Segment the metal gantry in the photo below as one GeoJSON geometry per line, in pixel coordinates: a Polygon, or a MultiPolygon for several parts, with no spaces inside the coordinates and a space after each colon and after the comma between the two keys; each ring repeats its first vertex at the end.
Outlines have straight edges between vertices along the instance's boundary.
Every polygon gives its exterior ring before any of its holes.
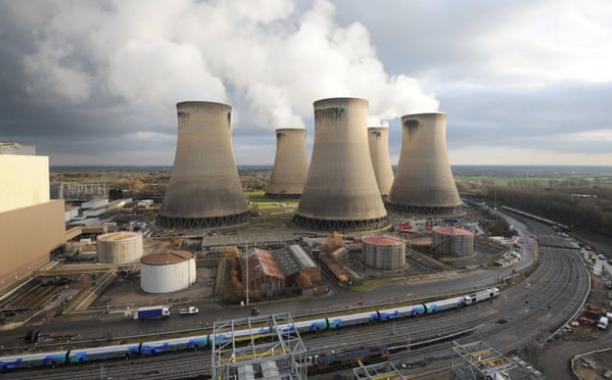
{"type": "Polygon", "coordinates": [[[361,362],[359,367],[353,368],[354,380],[402,380],[406,379],[395,366],[392,362],[383,362],[365,366],[361,362]]]}
{"type": "Polygon", "coordinates": [[[512,359],[508,358],[483,341],[477,341],[465,344],[457,344],[452,348],[453,353],[451,359],[451,378],[458,380],[504,379],[520,380],[521,379],[531,380],[542,379],[541,373],[529,366],[521,364],[522,360],[512,359]]]}
{"type": "Polygon", "coordinates": [[[300,337],[299,332],[295,329],[293,320],[289,312],[271,315],[224,321],[214,323],[211,337],[212,351],[212,371],[213,379],[218,380],[234,379],[238,380],[263,378],[262,379],[307,380],[306,348],[300,337]]]}

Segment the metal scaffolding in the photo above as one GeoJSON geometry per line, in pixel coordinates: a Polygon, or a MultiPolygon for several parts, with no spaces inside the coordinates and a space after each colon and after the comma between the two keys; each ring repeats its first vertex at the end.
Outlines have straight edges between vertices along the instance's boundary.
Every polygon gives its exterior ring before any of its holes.
{"type": "Polygon", "coordinates": [[[270,379],[295,380],[307,380],[306,349],[289,313],[281,313],[272,315],[225,321],[214,323],[212,336],[212,378],[216,380],[270,379]]]}
{"type": "Polygon", "coordinates": [[[383,362],[365,366],[361,364],[359,367],[353,368],[354,380],[402,380],[406,379],[395,366],[392,362],[383,362]]]}
{"type": "Polygon", "coordinates": [[[458,380],[506,379],[519,380],[523,379],[528,380],[538,380],[543,379],[541,373],[518,358],[509,359],[486,343],[481,341],[474,342],[460,345],[456,344],[453,348],[453,354],[451,358],[451,378],[458,380]]]}

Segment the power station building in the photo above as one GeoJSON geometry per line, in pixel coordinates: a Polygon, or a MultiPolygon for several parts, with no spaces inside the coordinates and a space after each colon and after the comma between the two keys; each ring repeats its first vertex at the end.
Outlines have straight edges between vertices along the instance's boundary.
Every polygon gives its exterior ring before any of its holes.
{"type": "Polygon", "coordinates": [[[102,263],[117,264],[128,264],[139,260],[143,255],[143,238],[141,234],[132,232],[121,231],[102,235],[97,238],[97,252],[98,262],[102,263]]]}
{"type": "Polygon", "coordinates": [[[50,253],[61,248],[65,244],[64,205],[63,200],[50,200],[49,175],[49,157],[28,155],[34,148],[25,151],[6,147],[10,145],[12,147],[19,144],[0,144],[0,183],[0,263],[0,289],[3,289],[24,278],[34,270],[48,263],[50,259],[50,253]]]}
{"type": "Polygon", "coordinates": [[[434,254],[445,256],[467,256],[474,253],[474,236],[472,232],[464,229],[452,226],[444,226],[440,227],[434,227],[432,234],[432,247],[434,254]]]}
{"type": "Polygon", "coordinates": [[[362,260],[365,265],[376,269],[391,270],[400,269],[404,267],[406,263],[406,245],[404,240],[391,236],[370,236],[362,238],[362,245],[363,255],[362,260]]]}
{"type": "Polygon", "coordinates": [[[370,154],[380,194],[384,197],[388,196],[394,179],[394,176],[391,164],[389,152],[388,134],[389,130],[387,127],[368,127],[368,138],[370,154]]]}
{"type": "Polygon", "coordinates": [[[166,293],[181,290],[187,288],[196,282],[196,264],[194,255],[188,251],[177,251],[171,250],[166,252],[154,253],[141,257],[140,277],[141,288],[148,293],[166,293]]]}
{"type": "Polygon", "coordinates": [[[368,103],[365,99],[351,98],[331,98],[314,101],[315,123],[315,137],[312,158],[305,187],[294,221],[299,226],[313,230],[340,231],[366,230],[383,228],[389,225],[386,210],[382,201],[369,152],[367,127],[368,103]]]}
{"type": "Polygon", "coordinates": [[[233,155],[230,126],[231,120],[231,107],[225,103],[189,101],[177,103],[178,125],[178,139],[174,164],[169,183],[158,216],[158,223],[161,227],[183,229],[216,227],[243,223],[249,220],[249,210],[242,188],[233,155]]]}
{"type": "Polygon", "coordinates": [[[453,215],[462,213],[462,202],[459,196],[448,159],[446,140],[446,124],[447,116],[443,113],[421,113],[402,116],[403,134],[402,146],[396,175],[387,202],[388,207],[392,210],[414,214],[442,215],[453,215]]]}
{"type": "Polygon", "coordinates": [[[276,129],[276,136],[277,142],[275,159],[270,181],[267,188],[266,195],[273,198],[299,198],[303,191],[308,171],[308,157],[306,147],[306,129],[288,128],[276,129]]]}

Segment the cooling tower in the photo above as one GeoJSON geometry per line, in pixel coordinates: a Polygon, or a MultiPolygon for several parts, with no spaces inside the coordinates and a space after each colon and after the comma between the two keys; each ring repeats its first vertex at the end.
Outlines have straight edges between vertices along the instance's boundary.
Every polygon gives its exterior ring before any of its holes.
{"type": "Polygon", "coordinates": [[[449,215],[460,213],[462,209],[462,202],[459,196],[447,156],[446,135],[446,115],[442,113],[424,113],[402,116],[403,138],[398,168],[387,202],[390,209],[406,213],[449,215]]]}
{"type": "Polygon", "coordinates": [[[231,107],[223,103],[190,101],[177,103],[178,123],[178,139],[174,164],[170,179],[158,217],[158,224],[163,227],[184,229],[191,228],[205,228],[236,224],[245,222],[249,219],[248,205],[244,197],[233,155],[230,129],[231,107]]]}
{"type": "Polygon", "coordinates": [[[371,159],[380,193],[385,198],[389,193],[394,180],[394,176],[390,160],[388,138],[388,128],[384,127],[368,127],[368,134],[369,148],[371,159]]]}
{"type": "Polygon", "coordinates": [[[304,191],[294,220],[296,224],[309,229],[346,231],[376,229],[388,226],[387,214],[379,192],[369,152],[367,130],[368,103],[365,99],[347,98],[331,98],[314,102],[315,120],[315,137],[312,158],[304,191]]]}
{"type": "Polygon", "coordinates": [[[295,129],[284,128],[276,130],[277,144],[275,161],[269,184],[265,195],[276,198],[299,198],[302,193],[308,172],[308,158],[306,148],[306,129],[295,129]]]}

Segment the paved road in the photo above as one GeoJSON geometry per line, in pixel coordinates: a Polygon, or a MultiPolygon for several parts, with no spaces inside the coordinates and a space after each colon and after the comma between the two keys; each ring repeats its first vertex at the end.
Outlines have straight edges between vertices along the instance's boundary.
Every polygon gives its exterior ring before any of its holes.
{"type": "MultiPolygon", "coordinates": [[[[475,305],[459,310],[418,319],[407,319],[394,322],[341,330],[334,333],[324,333],[304,336],[305,343],[312,352],[322,352],[343,347],[351,347],[367,344],[402,344],[424,340],[440,335],[448,334],[472,327],[479,327],[474,334],[459,341],[465,342],[483,339],[502,351],[512,350],[530,341],[542,339],[553,331],[567,319],[580,304],[588,286],[585,269],[576,251],[560,249],[543,249],[541,253],[541,263],[528,280],[533,285],[529,290],[519,285],[505,290],[499,298],[494,301],[475,305]]],[[[99,364],[85,366],[78,371],[74,368],[16,373],[14,378],[42,379],[67,378],[97,378],[101,375],[116,378],[169,378],[174,375],[183,377],[175,371],[207,372],[210,366],[210,351],[200,353],[187,353],[165,356],[162,362],[159,358],[104,363],[101,370],[99,364]]],[[[396,354],[392,357],[398,364],[421,360],[422,355],[432,358],[448,358],[448,343],[396,354]]],[[[545,227],[537,226],[544,233],[550,233],[545,227]]]]}

